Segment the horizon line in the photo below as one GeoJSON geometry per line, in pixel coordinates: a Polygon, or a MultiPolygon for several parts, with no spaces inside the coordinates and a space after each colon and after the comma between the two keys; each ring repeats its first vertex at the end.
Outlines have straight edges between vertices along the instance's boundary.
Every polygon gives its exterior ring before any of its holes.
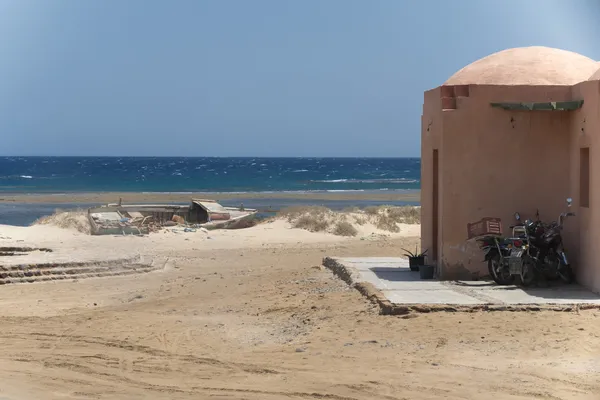
{"type": "Polygon", "coordinates": [[[133,156],[129,155],[6,155],[0,154],[0,157],[6,158],[10,157],[33,158],[105,158],[229,158],[250,159],[254,158],[271,159],[300,159],[304,158],[325,159],[364,159],[369,158],[373,159],[377,158],[382,159],[420,159],[420,156],[199,156],[185,156],[163,155],[137,155],[133,156]]]}

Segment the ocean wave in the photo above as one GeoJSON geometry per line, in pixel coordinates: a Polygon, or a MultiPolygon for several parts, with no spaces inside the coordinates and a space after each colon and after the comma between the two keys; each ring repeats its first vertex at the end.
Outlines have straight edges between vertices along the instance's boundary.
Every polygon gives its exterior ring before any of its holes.
{"type": "Polygon", "coordinates": [[[309,170],[303,169],[299,169],[297,170],[291,171],[295,173],[305,172],[309,172],[309,170]]]}
{"type": "Polygon", "coordinates": [[[0,179],[6,180],[17,179],[33,179],[33,176],[29,175],[8,175],[4,176],[0,176],[0,179]]]}
{"type": "Polygon", "coordinates": [[[388,179],[342,179],[320,180],[311,180],[310,183],[364,183],[362,184],[368,183],[372,184],[379,183],[418,183],[419,181],[414,179],[400,178],[392,178],[388,179]]]}
{"type": "Polygon", "coordinates": [[[185,194],[193,194],[196,192],[183,191],[185,192],[177,191],[170,192],[168,191],[145,191],[140,193],[145,194],[174,194],[178,195],[185,194]]]}

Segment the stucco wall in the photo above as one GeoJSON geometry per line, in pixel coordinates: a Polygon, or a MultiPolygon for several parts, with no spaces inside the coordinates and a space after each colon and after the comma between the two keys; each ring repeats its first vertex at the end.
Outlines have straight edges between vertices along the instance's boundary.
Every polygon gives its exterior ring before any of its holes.
{"type": "MultiPolygon", "coordinates": [[[[471,85],[465,96],[457,96],[455,110],[446,110],[441,113],[440,152],[440,179],[440,237],[441,249],[438,267],[443,279],[470,278],[477,274],[485,275],[488,269],[481,261],[483,257],[475,243],[467,242],[466,224],[487,217],[501,217],[507,235],[516,210],[524,216],[533,218],[537,208],[543,220],[556,219],[559,213],[565,209],[565,198],[572,195],[570,175],[572,112],[512,111],[492,108],[489,102],[548,101],[571,100],[572,92],[570,87],[492,86],[471,85]]],[[[432,151],[432,141],[423,140],[422,208],[424,217],[430,214],[432,188],[429,181],[430,165],[428,158],[432,151]]],[[[425,95],[424,120],[438,102],[431,91],[425,95]]],[[[426,218],[422,229],[424,247],[432,242],[430,230],[425,224],[432,225],[426,218]]]]}
{"type": "MultiPolygon", "coordinates": [[[[441,140],[442,128],[442,111],[440,87],[432,90],[425,92],[422,119],[422,125],[421,138],[422,142],[421,153],[421,236],[422,240],[421,245],[423,249],[429,249],[429,262],[435,262],[432,258],[434,252],[432,251],[433,241],[433,224],[432,213],[433,201],[432,197],[433,187],[432,179],[433,173],[432,165],[433,149],[441,149],[442,145],[441,140]]],[[[438,230],[442,227],[438,220],[438,230]]]]}
{"type": "Polygon", "coordinates": [[[563,235],[566,248],[575,267],[578,281],[585,286],[600,293],[600,257],[598,257],[598,248],[600,244],[600,214],[597,207],[600,200],[600,163],[598,159],[600,155],[598,148],[600,141],[598,134],[600,127],[600,103],[599,99],[600,87],[600,81],[592,81],[582,83],[573,87],[573,97],[584,98],[583,108],[573,113],[571,124],[571,161],[570,166],[571,190],[574,203],[573,210],[578,215],[566,221],[563,235]],[[589,207],[580,207],[580,151],[581,147],[589,147],[590,174],[589,183],[589,207]]]}

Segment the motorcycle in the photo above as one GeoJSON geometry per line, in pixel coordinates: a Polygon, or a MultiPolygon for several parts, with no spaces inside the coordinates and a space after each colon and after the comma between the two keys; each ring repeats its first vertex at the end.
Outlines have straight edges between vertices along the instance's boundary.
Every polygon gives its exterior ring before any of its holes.
{"type": "Polygon", "coordinates": [[[505,258],[509,256],[510,250],[508,247],[509,242],[506,238],[489,235],[476,239],[476,240],[484,253],[484,262],[488,262],[488,269],[491,277],[497,284],[504,285],[512,283],[513,277],[505,274],[507,263],[505,266],[505,258]]]}
{"type": "MultiPolygon", "coordinates": [[[[535,270],[540,280],[550,279],[548,280],[560,279],[566,283],[571,283],[574,279],[574,274],[567,257],[564,247],[561,232],[563,228],[564,220],[568,217],[575,216],[575,213],[566,211],[560,214],[558,220],[550,223],[546,224],[539,220],[539,212],[537,215],[537,221],[526,220],[524,224],[520,223],[513,228],[513,233],[527,241],[529,244],[529,254],[535,261],[535,270]]],[[[572,198],[567,198],[567,207],[570,208],[572,204],[572,198]]],[[[516,212],[515,217],[519,223],[521,222],[520,215],[516,212]]]]}
{"type": "Polygon", "coordinates": [[[488,270],[490,275],[495,282],[500,285],[508,285],[513,284],[517,276],[523,285],[530,285],[534,279],[534,260],[529,254],[529,244],[524,238],[518,237],[513,237],[507,238],[490,235],[477,239],[480,247],[485,253],[484,262],[488,262],[488,270]]]}

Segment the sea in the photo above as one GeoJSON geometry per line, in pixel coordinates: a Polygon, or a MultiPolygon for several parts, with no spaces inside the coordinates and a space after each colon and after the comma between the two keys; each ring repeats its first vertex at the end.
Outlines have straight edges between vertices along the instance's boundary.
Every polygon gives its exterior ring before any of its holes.
{"type": "MultiPolygon", "coordinates": [[[[202,192],[237,193],[232,205],[238,205],[242,201],[246,207],[278,209],[290,205],[315,204],[315,200],[286,198],[270,200],[268,205],[264,199],[240,199],[240,193],[264,193],[267,198],[269,193],[279,192],[294,193],[319,192],[403,192],[420,189],[420,158],[223,158],[211,157],[199,158],[177,157],[0,157],[0,196],[12,194],[58,194],[67,195],[80,192],[155,192],[181,193],[202,192]]],[[[51,203],[31,204],[0,203],[0,224],[28,225],[41,216],[50,214],[58,208],[63,209],[92,206],[94,204],[55,204],[51,203]]],[[[317,202],[334,209],[350,206],[378,205],[382,202],[363,200],[357,201],[332,200],[317,202]]],[[[396,202],[400,205],[408,202],[396,202]]]]}

